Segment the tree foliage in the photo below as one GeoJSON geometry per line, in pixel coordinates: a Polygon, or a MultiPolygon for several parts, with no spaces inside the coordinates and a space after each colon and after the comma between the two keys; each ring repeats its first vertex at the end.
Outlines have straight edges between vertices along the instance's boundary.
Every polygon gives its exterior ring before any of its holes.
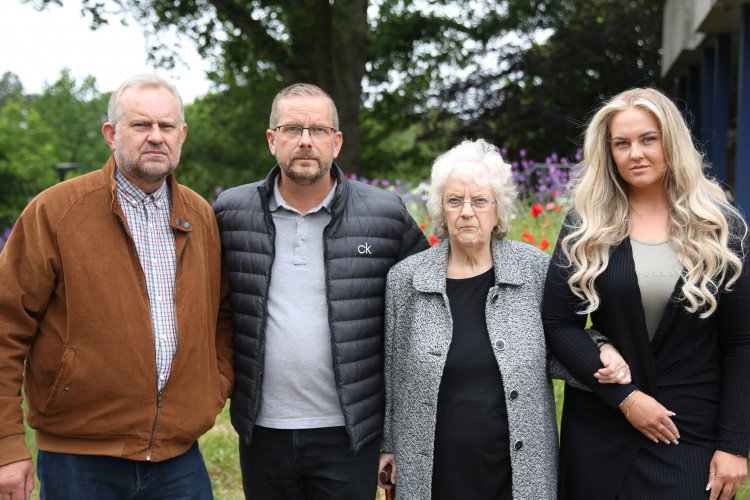
{"type": "MultiPolygon", "coordinates": [[[[184,34],[196,44],[200,53],[218,61],[213,77],[220,83],[231,82],[238,86],[252,85],[258,74],[271,67],[278,76],[278,88],[299,81],[316,83],[328,91],[337,103],[346,144],[339,161],[345,169],[356,172],[360,157],[360,116],[364,81],[370,94],[395,91],[421,98],[438,87],[446,65],[464,67],[483,55],[486,47],[496,45],[507,32],[531,33],[554,17],[558,0],[473,0],[466,2],[447,0],[182,0],[171,2],[156,0],[112,0],[120,12],[107,11],[107,3],[96,0],[83,0],[83,9],[90,13],[95,27],[126,13],[132,14],[151,37],[153,57],[166,65],[174,61],[174,51],[159,35],[171,30],[184,34]]],[[[60,4],[62,0],[25,0],[40,8],[50,4],[60,4]]]]}
{"type": "MultiPolygon", "coordinates": [[[[95,26],[134,13],[154,41],[152,56],[166,65],[175,56],[170,47],[159,47],[164,30],[176,30],[194,39],[203,55],[214,60],[214,91],[185,106],[188,132],[177,178],[211,200],[216,186],[228,187],[262,178],[273,164],[265,138],[272,98],[281,87],[294,81],[311,81],[325,87],[336,99],[344,132],[344,147],[338,162],[351,173],[358,167],[360,176],[418,181],[428,176],[431,161],[463,138],[484,137],[514,154],[526,149],[531,159],[541,160],[551,152],[572,155],[586,118],[602,99],[634,85],[666,86],[659,79],[662,1],[656,0],[488,0],[460,2],[445,0],[302,0],[179,0],[172,2],[121,0],[82,0],[95,26]],[[549,30],[547,39],[538,36],[543,29],[549,30]]],[[[74,174],[99,168],[110,153],[100,133],[106,117],[106,96],[97,91],[93,77],[78,82],[65,72],[39,95],[25,95],[18,77],[7,73],[0,81],[0,180],[3,186],[20,186],[0,193],[3,201],[19,198],[8,213],[19,213],[25,200],[56,180],[52,164],[77,161],[85,166],[74,174]]],[[[65,0],[31,0],[39,9],[65,0]]]]}
{"type": "Polygon", "coordinates": [[[221,92],[207,95],[186,106],[186,121],[188,125],[188,132],[177,173],[179,180],[211,200],[215,196],[214,189],[218,187],[230,187],[263,178],[276,161],[271,155],[265,138],[271,102],[278,89],[274,75],[270,75],[252,86],[231,86],[221,92]]]}
{"type": "Polygon", "coordinates": [[[662,18],[663,1],[657,0],[561,0],[551,35],[544,43],[537,43],[527,49],[512,48],[501,55],[501,59],[488,70],[457,82],[445,92],[442,100],[460,102],[465,125],[458,130],[459,134],[484,137],[513,151],[526,150],[533,151],[538,161],[553,153],[570,156],[579,147],[583,127],[594,109],[606,98],[634,86],[667,86],[660,78],[662,18]]]}
{"type": "MultiPolygon", "coordinates": [[[[106,99],[96,89],[95,82],[92,76],[79,85],[66,69],[56,82],[45,87],[41,95],[26,95],[15,92],[0,104],[0,228],[4,229],[13,223],[31,198],[60,179],[53,166],[59,163],[80,163],[81,167],[76,173],[94,170],[101,167],[111,152],[102,137],[100,130],[106,116],[106,99]]],[[[18,82],[9,88],[23,89],[16,75],[6,73],[2,82],[18,82]]]]}

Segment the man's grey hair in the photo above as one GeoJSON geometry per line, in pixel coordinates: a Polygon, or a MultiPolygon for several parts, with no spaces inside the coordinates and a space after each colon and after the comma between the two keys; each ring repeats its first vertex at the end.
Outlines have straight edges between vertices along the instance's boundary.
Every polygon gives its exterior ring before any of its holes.
{"type": "Polygon", "coordinates": [[[281,112],[280,105],[280,101],[286,98],[298,96],[323,96],[328,99],[330,107],[330,126],[339,131],[339,122],[336,105],[330,95],[316,85],[307,83],[297,83],[289,86],[280,91],[275,97],[273,101],[269,123],[269,128],[274,129],[279,123],[281,112]]]}
{"type": "Polygon", "coordinates": [[[139,74],[126,79],[115,92],[111,95],[108,105],[108,120],[116,129],[119,121],[122,116],[122,108],[120,102],[121,96],[125,90],[132,87],[137,88],[165,88],[170,92],[178,103],[179,109],[180,127],[185,124],[184,106],[180,95],[175,86],[165,79],[157,75],[151,74],[139,74]]]}

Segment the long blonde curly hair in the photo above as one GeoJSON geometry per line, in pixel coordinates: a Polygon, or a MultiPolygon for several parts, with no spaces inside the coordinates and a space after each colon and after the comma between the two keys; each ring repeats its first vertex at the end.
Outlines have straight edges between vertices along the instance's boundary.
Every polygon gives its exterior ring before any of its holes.
{"type": "Polygon", "coordinates": [[[648,88],[636,88],[621,93],[605,103],[594,115],[586,130],[582,168],[574,180],[574,205],[579,218],[577,226],[562,240],[562,250],[572,271],[567,283],[575,295],[585,302],[579,313],[586,314],[595,311],[601,303],[595,287],[596,280],[608,265],[611,248],[621,244],[629,234],[629,207],[627,183],[619,176],[610,149],[610,123],[615,114],[636,106],[650,113],[656,120],[660,128],[667,167],[663,179],[670,209],[668,221],[668,240],[677,251],[684,281],[681,291],[686,310],[691,313],[701,310],[700,318],[708,317],[716,310],[718,293],[722,290],[729,290],[740,275],[743,260],[730,249],[730,239],[739,234],[743,240],[748,228],[738,211],[728,203],[726,196],[718,183],[704,175],[702,154],[694,147],[687,125],[675,104],[664,93],[648,88]]]}

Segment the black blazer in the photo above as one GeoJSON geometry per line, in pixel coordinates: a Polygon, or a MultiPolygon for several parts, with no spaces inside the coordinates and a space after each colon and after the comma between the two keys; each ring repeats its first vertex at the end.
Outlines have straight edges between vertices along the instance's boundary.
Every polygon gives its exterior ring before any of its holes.
{"type": "MultiPolygon", "coordinates": [[[[701,319],[698,313],[688,314],[680,297],[681,277],[678,282],[652,341],[649,341],[629,238],[611,250],[608,268],[597,278],[596,285],[601,301],[599,309],[591,314],[593,327],[609,338],[630,365],[633,380],[630,385],[599,384],[592,374],[601,367],[598,351],[584,331],[587,316],[576,314],[582,302],[573,295],[567,283],[568,271],[562,251],[562,240],[579,217],[572,210],[566,218],[547,276],[543,309],[545,331],[549,345],[573,374],[595,392],[591,394],[566,386],[561,439],[561,480],[570,482],[584,499],[583,489],[592,492],[590,498],[613,498],[639,450],[649,440],[627,422],[617,406],[636,388],[653,397],[676,415],[673,419],[680,433],[680,443],[690,443],[713,451],[717,449],[734,454],[747,455],[750,448],[750,288],[750,268],[744,260],[742,274],[730,292],[720,294],[717,310],[710,317],[701,319]]],[[[732,236],[732,248],[738,255],[742,255],[739,235],[732,236]]]]}

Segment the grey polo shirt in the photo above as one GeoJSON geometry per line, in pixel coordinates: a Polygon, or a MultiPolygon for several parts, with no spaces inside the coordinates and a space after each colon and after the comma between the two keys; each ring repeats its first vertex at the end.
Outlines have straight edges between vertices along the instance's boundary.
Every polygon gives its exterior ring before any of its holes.
{"type": "Polygon", "coordinates": [[[318,428],[344,425],[344,419],[337,394],[333,369],[332,345],[326,296],[323,242],[323,230],[331,219],[330,208],[336,185],[331,190],[322,203],[303,215],[286,203],[280,193],[277,178],[269,205],[276,228],[274,262],[272,267],[268,301],[268,317],[266,327],[265,354],[260,410],[256,423],[261,426],[280,429],[318,428]]]}

